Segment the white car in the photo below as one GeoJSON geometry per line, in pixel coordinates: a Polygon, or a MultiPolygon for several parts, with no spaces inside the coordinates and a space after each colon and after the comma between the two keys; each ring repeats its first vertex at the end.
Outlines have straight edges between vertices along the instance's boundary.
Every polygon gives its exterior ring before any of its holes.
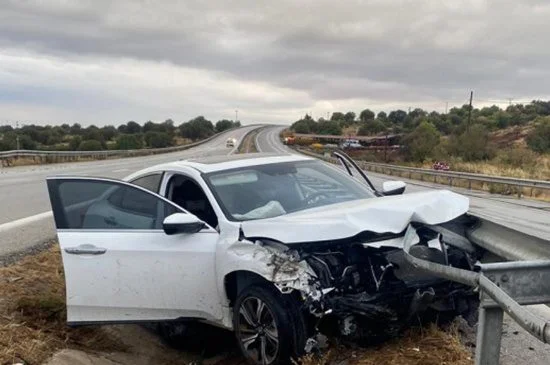
{"type": "Polygon", "coordinates": [[[232,138],[228,138],[226,141],[226,147],[235,147],[236,143],[236,139],[232,138]]]}
{"type": "MultiPolygon", "coordinates": [[[[319,331],[355,338],[390,335],[420,316],[468,313],[478,298],[470,287],[430,276],[414,268],[404,260],[403,242],[406,228],[415,227],[418,243],[410,249],[412,254],[436,262],[469,269],[476,256],[467,242],[444,239],[448,228],[456,223],[460,226],[470,203],[466,197],[444,190],[399,195],[406,189],[403,182],[386,182],[382,192],[374,190],[369,180],[359,180],[361,173],[352,177],[336,166],[304,156],[288,155],[240,154],[166,163],[136,172],[123,180],[87,177],[49,177],[47,181],[66,277],[68,324],[160,322],[162,326],[182,326],[180,320],[196,320],[234,330],[245,358],[254,363],[271,364],[286,362],[310,349],[319,331]]],[[[343,159],[347,171],[353,168],[353,162],[343,159]]]]}

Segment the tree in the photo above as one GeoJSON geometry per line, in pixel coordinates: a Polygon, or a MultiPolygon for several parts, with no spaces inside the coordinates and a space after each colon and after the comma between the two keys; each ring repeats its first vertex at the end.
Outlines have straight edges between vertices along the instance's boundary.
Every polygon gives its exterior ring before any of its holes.
{"type": "Polygon", "coordinates": [[[79,136],[77,135],[72,137],[69,143],[69,149],[73,151],[74,151],[78,150],[80,145],[82,141],[82,138],[79,136]]]}
{"type": "Polygon", "coordinates": [[[376,118],[382,121],[385,121],[387,119],[387,115],[384,111],[380,111],[377,115],[377,117],[376,118]]]}
{"type": "Polygon", "coordinates": [[[123,124],[117,127],[117,129],[118,133],[125,134],[127,133],[127,125],[125,124],[123,124]]]}
{"type": "Polygon", "coordinates": [[[537,118],[536,125],[534,129],[527,135],[526,141],[529,148],[536,152],[543,153],[550,152],[550,118],[546,117],[544,118],[537,118]]]}
{"type": "Polygon", "coordinates": [[[338,121],[332,120],[329,121],[325,120],[320,120],[318,123],[318,128],[319,128],[318,132],[319,134],[330,135],[339,135],[342,133],[342,129],[340,124],[338,121]]]}
{"type": "Polygon", "coordinates": [[[489,143],[489,135],[486,127],[480,124],[473,124],[469,130],[464,130],[461,134],[457,135],[456,134],[451,136],[447,149],[450,154],[455,156],[460,157],[466,161],[475,161],[490,158],[493,152],[489,143]]]}
{"type": "Polygon", "coordinates": [[[117,138],[117,144],[116,142],[117,149],[122,150],[141,149],[143,146],[141,135],[133,134],[120,134],[117,138]]]}
{"type": "Polygon", "coordinates": [[[355,122],[355,118],[356,116],[354,112],[348,111],[344,116],[342,121],[341,119],[341,124],[346,127],[350,126],[351,125],[355,122]]]}
{"type": "Polygon", "coordinates": [[[83,151],[98,151],[103,150],[103,148],[101,144],[102,143],[97,140],[85,140],[80,143],[78,150],[83,151]]]}
{"type": "Polygon", "coordinates": [[[105,141],[109,141],[113,139],[116,135],[117,134],[117,130],[114,126],[110,125],[107,125],[102,128],[101,128],[100,132],[102,135],[105,141]]]}
{"type": "Polygon", "coordinates": [[[156,125],[155,123],[151,121],[147,121],[144,125],[142,131],[143,129],[143,133],[146,133],[152,131],[156,131],[156,125]]]}
{"type": "Polygon", "coordinates": [[[404,142],[408,158],[414,161],[421,162],[428,158],[437,145],[439,145],[440,139],[439,133],[433,124],[423,120],[410,135],[405,138],[404,142]]]}
{"type": "Polygon", "coordinates": [[[214,134],[214,127],[211,121],[207,120],[203,116],[199,116],[185,123],[181,124],[179,127],[180,135],[185,138],[188,138],[193,140],[197,140],[206,138],[214,134]]]}
{"type": "Polygon", "coordinates": [[[377,119],[375,119],[373,120],[368,121],[361,126],[358,131],[358,135],[370,135],[375,134],[386,131],[386,125],[381,121],[377,119]]]}
{"type": "Polygon", "coordinates": [[[359,118],[361,122],[366,122],[375,118],[375,113],[369,109],[364,109],[364,110],[360,112],[359,118]]]}
{"type": "Polygon", "coordinates": [[[0,134],[3,133],[10,132],[14,130],[12,126],[8,125],[4,125],[0,126],[0,134]]]}
{"type": "Polygon", "coordinates": [[[333,112],[330,119],[332,121],[338,121],[338,122],[346,120],[345,119],[345,115],[341,112],[333,112]]]}
{"type": "Polygon", "coordinates": [[[126,133],[129,134],[137,134],[141,133],[141,129],[142,129],[140,125],[134,121],[129,121],[126,125],[126,133]]]}
{"type": "Polygon", "coordinates": [[[391,111],[388,116],[388,119],[391,123],[396,124],[403,124],[406,118],[407,118],[407,114],[405,111],[401,110],[397,110],[395,111],[391,111]]]}
{"type": "Polygon", "coordinates": [[[145,142],[149,147],[154,148],[163,148],[168,147],[173,145],[173,140],[167,132],[163,132],[148,131],[150,132],[145,133],[144,138],[145,142]]]}
{"type": "MultiPolygon", "coordinates": [[[[306,114],[305,117],[297,121],[292,124],[291,128],[295,133],[306,134],[314,134],[318,132],[319,128],[318,123],[313,120],[310,116],[306,114]]],[[[321,118],[320,121],[322,120],[321,118]]]]}
{"type": "Polygon", "coordinates": [[[82,128],[80,124],[79,123],[75,123],[70,127],[70,131],[69,131],[71,135],[80,135],[82,132],[82,128]]]}
{"type": "Polygon", "coordinates": [[[221,132],[230,129],[234,127],[234,125],[233,121],[225,119],[221,120],[219,120],[216,124],[215,129],[216,133],[220,133],[221,132]]]}

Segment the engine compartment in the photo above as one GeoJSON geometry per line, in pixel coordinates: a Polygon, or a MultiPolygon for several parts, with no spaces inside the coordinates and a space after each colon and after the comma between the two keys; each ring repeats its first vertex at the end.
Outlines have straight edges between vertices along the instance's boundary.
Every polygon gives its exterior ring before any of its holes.
{"type": "MultiPolygon", "coordinates": [[[[363,242],[346,242],[332,245],[314,246],[304,245],[299,251],[300,258],[305,260],[318,277],[311,284],[322,288],[322,299],[306,303],[312,316],[317,318],[317,325],[322,332],[352,337],[356,340],[372,341],[394,335],[413,321],[438,320],[451,319],[461,314],[470,322],[473,313],[477,310],[479,301],[477,293],[470,287],[436,277],[416,268],[405,260],[403,249],[379,244],[375,247],[363,242]]],[[[425,260],[473,271],[476,256],[444,242],[440,234],[426,227],[419,227],[417,232],[421,241],[410,249],[412,255],[425,260]]]]}

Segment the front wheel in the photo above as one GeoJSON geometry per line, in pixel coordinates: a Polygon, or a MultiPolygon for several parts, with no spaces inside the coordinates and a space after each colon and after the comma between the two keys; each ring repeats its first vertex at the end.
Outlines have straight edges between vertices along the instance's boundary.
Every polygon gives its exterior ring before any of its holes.
{"type": "Polygon", "coordinates": [[[291,363],[291,358],[301,355],[304,348],[306,338],[304,320],[292,299],[287,299],[273,287],[268,285],[254,285],[242,290],[236,300],[233,310],[233,320],[234,328],[240,349],[247,361],[253,364],[271,365],[291,363]]]}

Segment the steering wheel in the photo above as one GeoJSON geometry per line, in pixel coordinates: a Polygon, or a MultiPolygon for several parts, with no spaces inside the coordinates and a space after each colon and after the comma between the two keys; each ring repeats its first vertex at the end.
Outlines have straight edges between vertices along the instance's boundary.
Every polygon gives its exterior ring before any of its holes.
{"type": "Polygon", "coordinates": [[[317,198],[323,197],[323,199],[328,199],[329,197],[325,192],[319,191],[305,197],[304,201],[305,201],[307,205],[309,205],[313,203],[317,200],[317,198]]]}

